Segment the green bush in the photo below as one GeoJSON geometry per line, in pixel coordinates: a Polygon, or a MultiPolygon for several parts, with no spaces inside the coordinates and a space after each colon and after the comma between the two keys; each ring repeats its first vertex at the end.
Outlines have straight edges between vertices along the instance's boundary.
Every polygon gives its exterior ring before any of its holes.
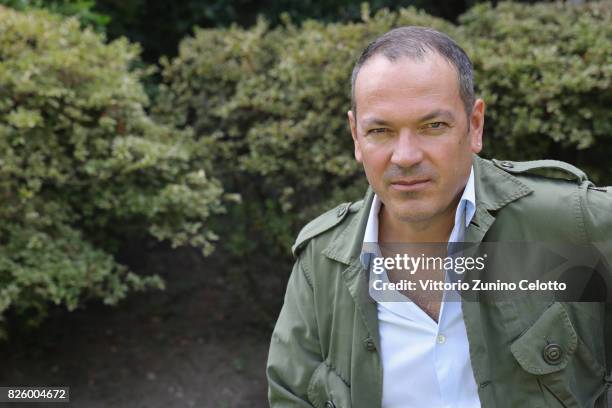
{"type": "Polygon", "coordinates": [[[154,276],[138,276],[116,262],[113,256],[122,242],[149,234],[160,240],[169,240],[174,245],[190,244],[210,252],[215,237],[206,221],[209,216],[222,211],[222,190],[218,181],[208,177],[199,163],[207,160],[201,148],[197,157],[190,152],[195,150],[192,133],[156,123],[144,111],[148,101],[139,80],[147,73],[130,68],[137,62],[139,48],[122,39],[106,45],[102,36],[88,29],[82,31],[76,19],[62,19],[41,11],[24,14],[0,7],[0,198],[0,319],[9,308],[34,323],[42,318],[50,302],[73,309],[87,299],[98,298],[113,305],[130,290],[162,286],[161,278],[154,276]]]}
{"type": "Polygon", "coordinates": [[[610,87],[612,78],[612,52],[610,46],[612,35],[612,7],[610,2],[584,4],[579,7],[560,4],[537,4],[530,6],[503,2],[495,9],[484,5],[476,6],[460,18],[463,43],[475,66],[475,81],[478,92],[488,104],[486,119],[487,155],[525,160],[549,157],[572,162],[584,169],[596,181],[612,185],[612,166],[608,163],[612,153],[612,92],[610,87]]]}
{"type": "Polygon", "coordinates": [[[222,180],[225,189],[242,194],[242,203],[231,208],[223,226],[225,233],[221,243],[230,256],[227,261],[239,283],[256,283],[244,289],[247,294],[259,293],[257,285],[287,276],[277,271],[290,271],[289,248],[299,228],[308,220],[330,206],[342,201],[358,199],[365,191],[365,179],[352,154],[352,143],[345,114],[349,106],[349,75],[356,57],[365,44],[396,24],[429,24],[446,31],[455,29],[448,23],[409,8],[397,14],[382,11],[372,20],[364,9],[365,24],[325,24],[310,20],[299,28],[287,20],[283,26],[272,29],[262,20],[250,30],[234,27],[216,30],[196,30],[195,36],[182,41],[179,56],[171,61],[162,60],[164,81],[157,102],[157,115],[181,128],[192,127],[200,142],[215,159],[214,175],[222,180]]]}
{"type": "Polygon", "coordinates": [[[244,200],[229,210],[223,247],[236,257],[230,263],[240,268],[238,275],[247,274],[246,282],[263,282],[290,270],[289,248],[299,228],[317,213],[342,201],[359,199],[365,190],[365,178],[355,159],[346,114],[350,106],[350,75],[352,67],[361,50],[374,38],[392,28],[401,25],[427,25],[445,32],[462,44],[474,58],[478,90],[488,101],[485,156],[493,152],[503,158],[558,157],[594,170],[603,178],[612,175],[602,158],[612,154],[612,145],[605,140],[610,137],[610,52],[603,39],[610,38],[610,5],[602,3],[581,6],[500,4],[496,10],[487,5],[479,6],[463,17],[463,26],[457,26],[410,8],[395,12],[381,11],[370,17],[365,6],[362,23],[330,24],[308,21],[299,28],[286,19],[282,27],[270,28],[263,20],[249,30],[239,28],[199,30],[181,43],[178,57],[170,61],[162,60],[164,84],[161,88],[156,113],[181,128],[193,128],[201,147],[205,146],[215,159],[214,175],[220,178],[228,191],[239,192],[244,200]]]}

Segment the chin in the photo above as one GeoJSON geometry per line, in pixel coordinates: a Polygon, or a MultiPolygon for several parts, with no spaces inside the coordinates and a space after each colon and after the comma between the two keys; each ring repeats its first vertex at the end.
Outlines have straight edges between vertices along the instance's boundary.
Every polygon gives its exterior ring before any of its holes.
{"type": "Polygon", "coordinates": [[[426,208],[419,207],[417,208],[397,208],[391,211],[392,216],[397,219],[403,222],[421,222],[426,221],[432,218],[434,214],[431,210],[431,208],[426,209],[426,208]]]}

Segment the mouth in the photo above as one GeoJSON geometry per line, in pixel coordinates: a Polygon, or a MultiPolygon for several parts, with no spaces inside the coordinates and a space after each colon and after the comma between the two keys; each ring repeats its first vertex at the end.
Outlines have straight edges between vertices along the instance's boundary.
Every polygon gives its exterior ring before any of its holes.
{"type": "Polygon", "coordinates": [[[410,192],[419,191],[424,189],[428,187],[431,183],[431,179],[427,178],[423,178],[419,179],[409,179],[393,180],[390,184],[391,188],[397,191],[402,192],[410,192]]]}

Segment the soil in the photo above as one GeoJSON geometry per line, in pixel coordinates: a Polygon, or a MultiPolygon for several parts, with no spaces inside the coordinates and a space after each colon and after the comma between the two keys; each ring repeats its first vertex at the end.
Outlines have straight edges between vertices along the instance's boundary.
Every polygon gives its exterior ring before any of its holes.
{"type": "Polygon", "coordinates": [[[0,386],[70,386],[70,402],[62,404],[38,403],[0,404],[0,407],[147,408],[203,407],[208,408],[258,408],[267,406],[265,370],[270,328],[254,317],[250,306],[233,294],[222,274],[212,274],[210,270],[220,267],[204,260],[198,253],[188,249],[171,250],[158,248],[136,262],[136,270],[143,269],[159,273],[166,278],[167,290],[133,294],[115,307],[89,303],[86,308],[72,312],[54,310],[43,325],[34,330],[13,330],[9,342],[0,346],[0,386]]]}

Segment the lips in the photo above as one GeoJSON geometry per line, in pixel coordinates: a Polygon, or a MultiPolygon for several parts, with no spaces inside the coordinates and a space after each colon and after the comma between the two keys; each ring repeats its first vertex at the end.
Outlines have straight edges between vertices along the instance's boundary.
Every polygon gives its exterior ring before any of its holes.
{"type": "Polygon", "coordinates": [[[427,188],[431,183],[431,179],[427,178],[421,178],[417,179],[400,179],[391,181],[390,185],[393,189],[404,192],[408,192],[421,190],[427,188]]]}

